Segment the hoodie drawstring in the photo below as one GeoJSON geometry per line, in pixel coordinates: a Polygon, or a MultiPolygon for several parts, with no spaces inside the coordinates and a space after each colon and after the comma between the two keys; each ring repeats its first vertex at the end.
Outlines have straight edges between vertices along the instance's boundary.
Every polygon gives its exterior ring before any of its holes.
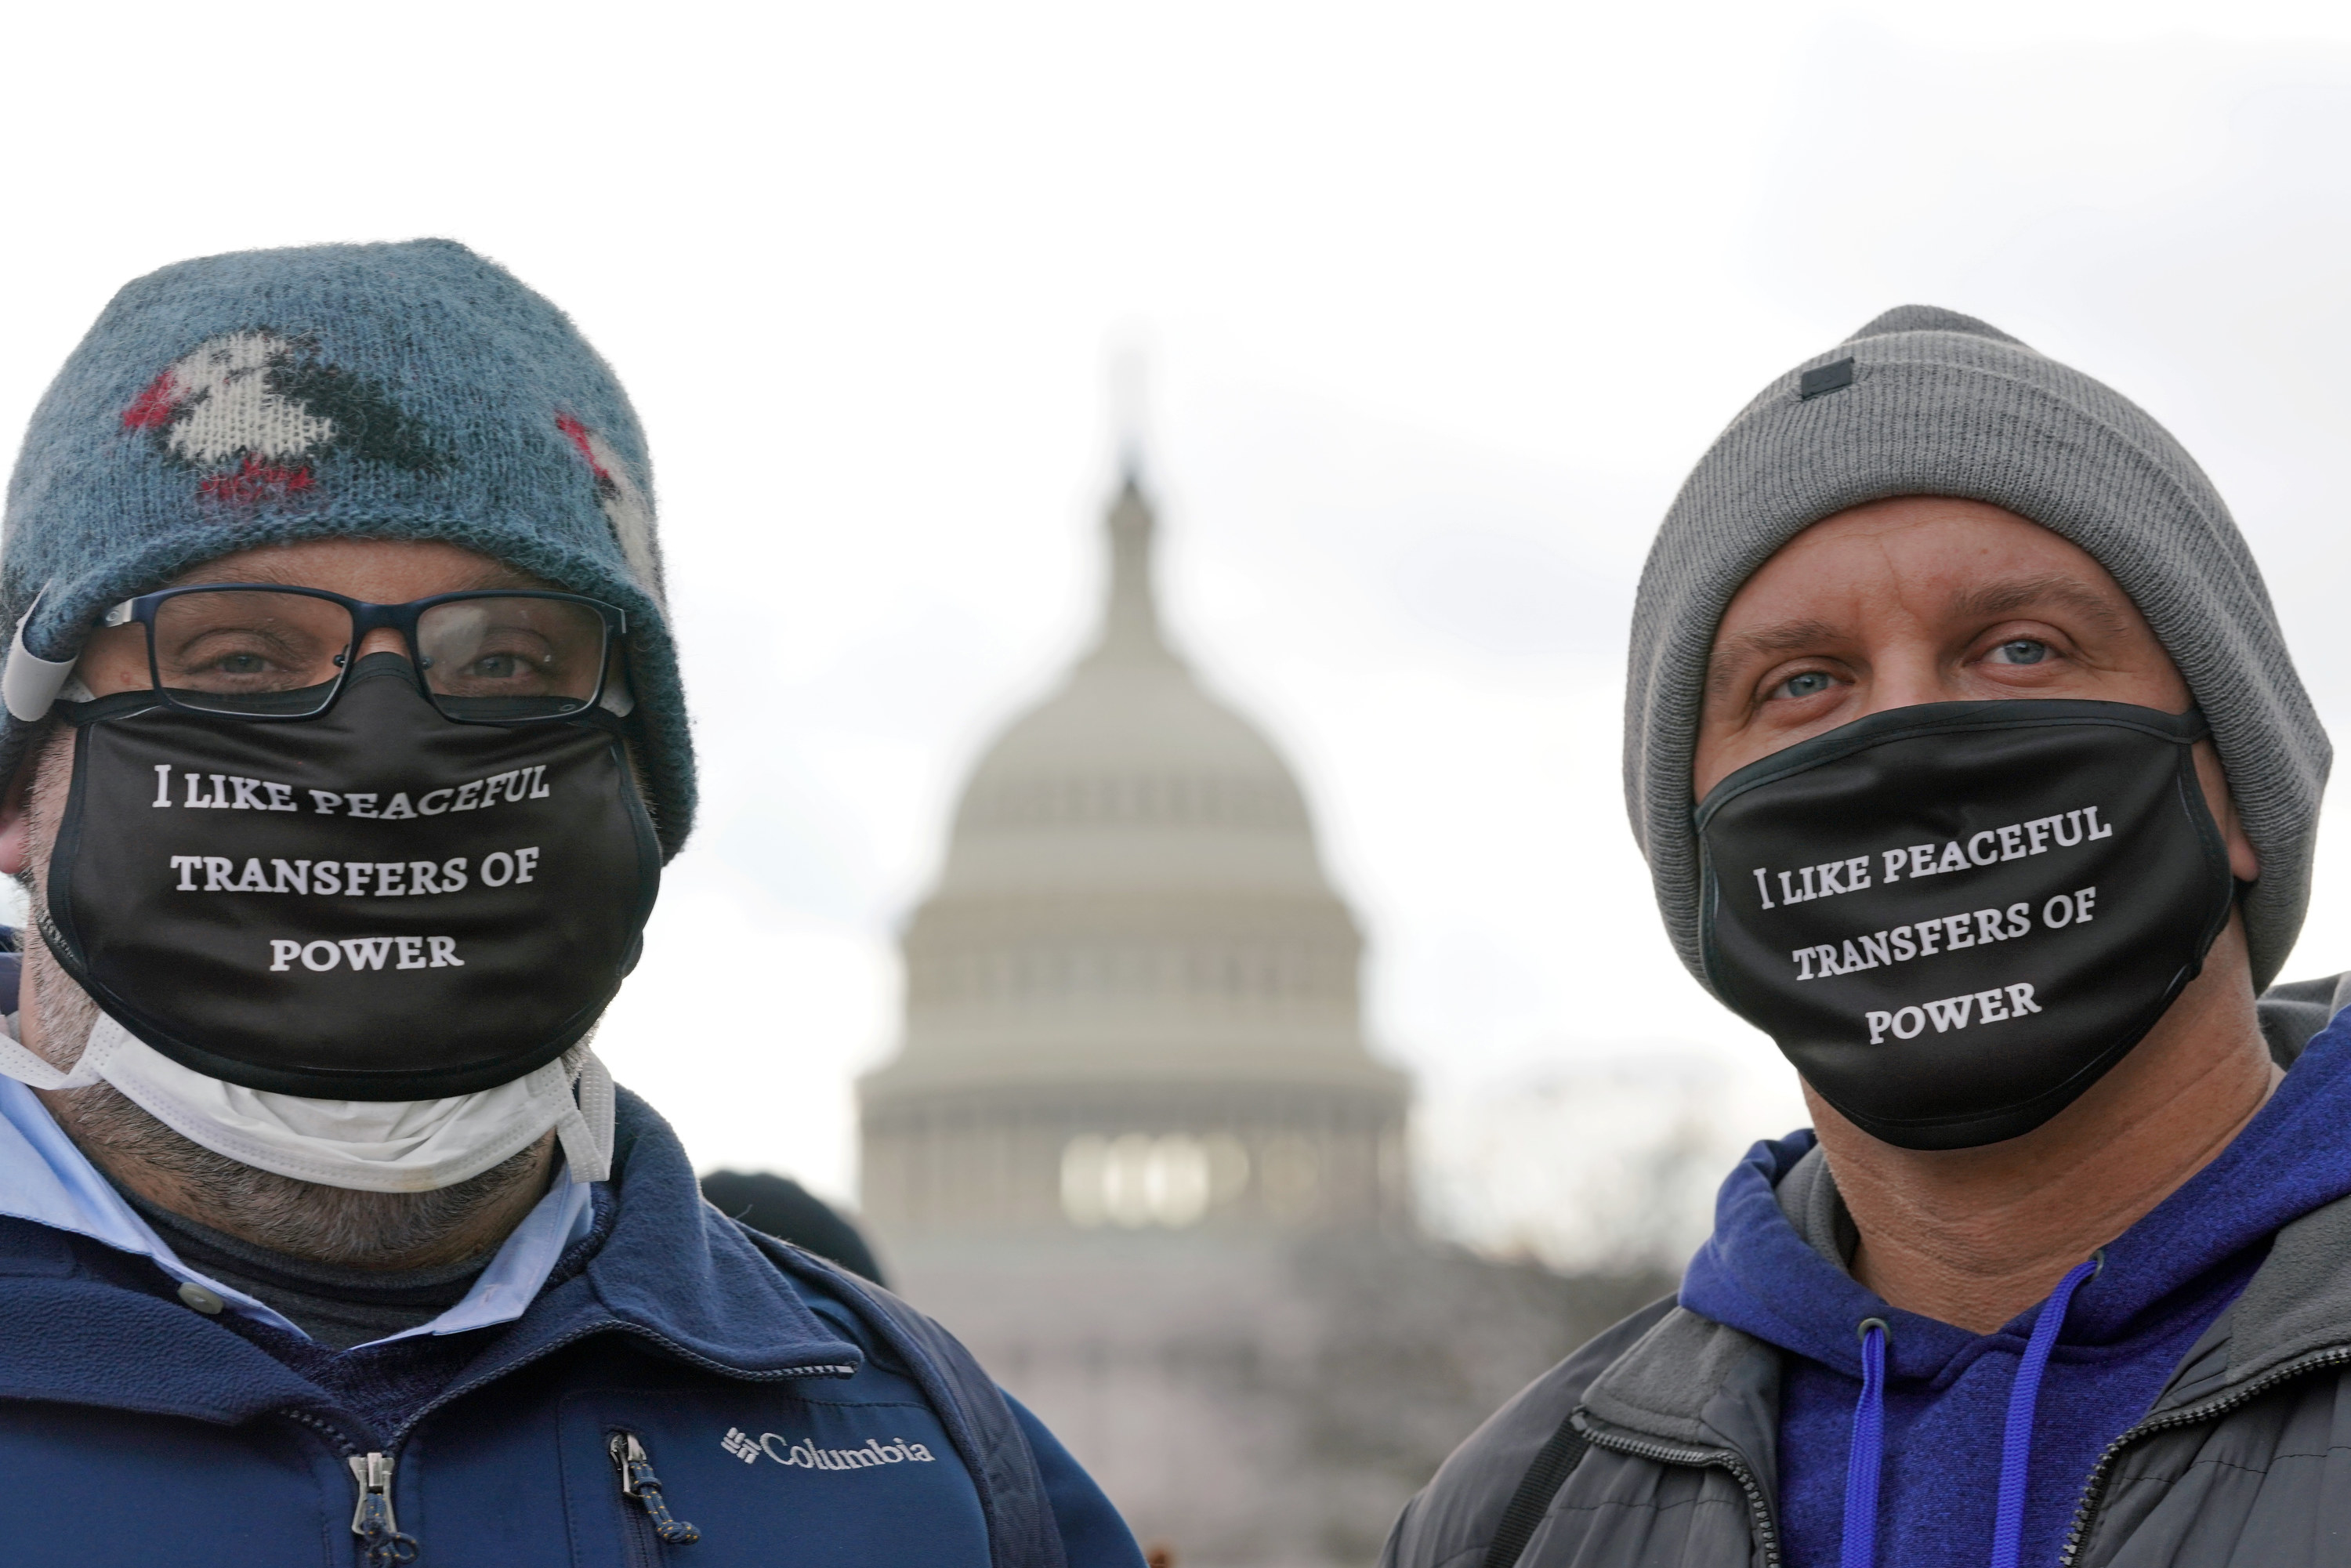
{"type": "Polygon", "coordinates": [[[1884,1437],[1884,1396],[1885,1354],[1888,1328],[1884,1319],[1869,1318],[1857,1326],[1862,1343],[1863,1389],[1855,1409],[1846,1490],[1841,1568],[1873,1568],[1884,1437]]]}
{"type": "Polygon", "coordinates": [[[2019,1568],[2035,1413],[2041,1383],[2075,1290],[2103,1268],[2103,1249],[2068,1272],[2044,1302],[2016,1374],[2006,1419],[1991,1568],[2019,1568]]]}
{"type": "MultiPolygon", "coordinates": [[[[2104,1267],[2103,1249],[2065,1274],[2043,1304],[2017,1371],[2005,1423],[1991,1568],[2019,1568],[2034,1423],[2041,1384],[2074,1291],[2104,1267]]],[[[1874,1568],[1884,1436],[1885,1356],[1888,1328],[1884,1320],[1871,1317],[1856,1326],[1863,1346],[1863,1388],[1855,1411],[1846,1489],[1841,1568],[1874,1568]]]]}

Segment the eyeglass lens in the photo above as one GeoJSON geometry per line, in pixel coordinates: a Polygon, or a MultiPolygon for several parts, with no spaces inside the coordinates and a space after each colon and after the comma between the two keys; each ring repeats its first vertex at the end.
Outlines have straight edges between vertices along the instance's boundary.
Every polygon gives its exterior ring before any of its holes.
{"type": "MultiPolygon", "coordinates": [[[[152,632],[154,674],[176,703],[216,712],[298,716],[324,709],[355,642],[352,614],[343,604],[307,595],[238,589],[177,593],[156,606],[152,632]]],[[[604,620],[593,607],[518,591],[449,601],[426,609],[417,619],[415,653],[432,700],[453,718],[521,718],[574,712],[596,695],[606,653],[604,620]]]]}

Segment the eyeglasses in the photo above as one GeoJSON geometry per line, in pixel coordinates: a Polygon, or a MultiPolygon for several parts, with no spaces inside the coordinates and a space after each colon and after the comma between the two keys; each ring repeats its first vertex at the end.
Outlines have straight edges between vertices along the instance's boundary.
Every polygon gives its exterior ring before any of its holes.
{"type": "Polygon", "coordinates": [[[171,588],[119,603],[100,619],[107,629],[139,623],[146,628],[148,680],[168,706],[194,712],[262,719],[313,718],[331,707],[350,674],[353,653],[372,629],[392,627],[406,641],[420,692],[445,716],[462,722],[504,724],[560,718],[591,706],[602,697],[613,642],[627,632],[625,612],[595,600],[559,592],[496,590],[444,594],[395,605],[371,604],[319,590],[246,584],[171,588]]]}

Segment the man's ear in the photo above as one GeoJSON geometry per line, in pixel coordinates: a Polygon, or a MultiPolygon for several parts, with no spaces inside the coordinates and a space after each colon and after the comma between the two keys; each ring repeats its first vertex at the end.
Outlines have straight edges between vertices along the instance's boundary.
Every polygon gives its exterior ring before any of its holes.
{"type": "MultiPolygon", "coordinates": [[[[2260,876],[2258,856],[2232,810],[2226,827],[2226,840],[2232,875],[2239,883],[2252,883],[2260,876]]],[[[0,836],[0,852],[4,852],[7,839],[0,836]]]]}
{"type": "Polygon", "coordinates": [[[22,875],[28,867],[31,855],[31,820],[29,799],[32,784],[51,736],[45,733],[37,736],[24,749],[15,773],[0,800],[0,875],[14,877],[22,875]]]}
{"type": "Polygon", "coordinates": [[[2196,743],[2194,753],[2199,782],[2226,846],[2232,877],[2241,883],[2259,879],[2259,856],[2244,831],[2226,776],[2212,743],[2209,739],[2196,743]]]}

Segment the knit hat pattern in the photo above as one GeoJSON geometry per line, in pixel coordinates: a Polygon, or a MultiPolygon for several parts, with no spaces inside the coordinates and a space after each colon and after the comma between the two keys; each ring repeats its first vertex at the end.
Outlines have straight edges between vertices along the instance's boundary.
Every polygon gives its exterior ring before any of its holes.
{"type": "MultiPolygon", "coordinates": [[[[674,855],[693,824],[696,784],[684,701],[665,610],[648,455],[638,419],[612,372],[557,308],[498,266],[450,240],[235,252],[174,264],[129,283],[109,304],[37,407],[9,486],[0,549],[0,622],[21,628],[26,649],[44,660],[70,660],[103,609],[232,551],[321,538],[430,539],[464,547],[626,612],[632,731],[665,855],[674,855]]],[[[0,779],[13,773],[40,726],[8,716],[0,734],[0,779]]]]}
{"type": "Polygon", "coordinates": [[[2241,900],[2256,990],[2267,986],[2287,958],[2305,913],[2330,744],[2294,667],[2266,589],[2243,539],[2211,482],[2166,430],[2116,392],[1971,317],[1916,304],[1893,309],[1772,382],[1743,410],[1694,467],[1668,512],[1641,576],[1631,630],[1623,777],[1634,833],[1650,864],[1657,903],[1680,958],[1700,983],[1700,873],[1693,818],[1693,761],[1708,660],[1721,617],[1737,591],[1783,544],[1813,523],[1862,503],[1910,495],[1971,498],[2015,512],[2078,546],[2104,567],[2141,610],[2205,715],[2261,874],[2241,900]]]}

